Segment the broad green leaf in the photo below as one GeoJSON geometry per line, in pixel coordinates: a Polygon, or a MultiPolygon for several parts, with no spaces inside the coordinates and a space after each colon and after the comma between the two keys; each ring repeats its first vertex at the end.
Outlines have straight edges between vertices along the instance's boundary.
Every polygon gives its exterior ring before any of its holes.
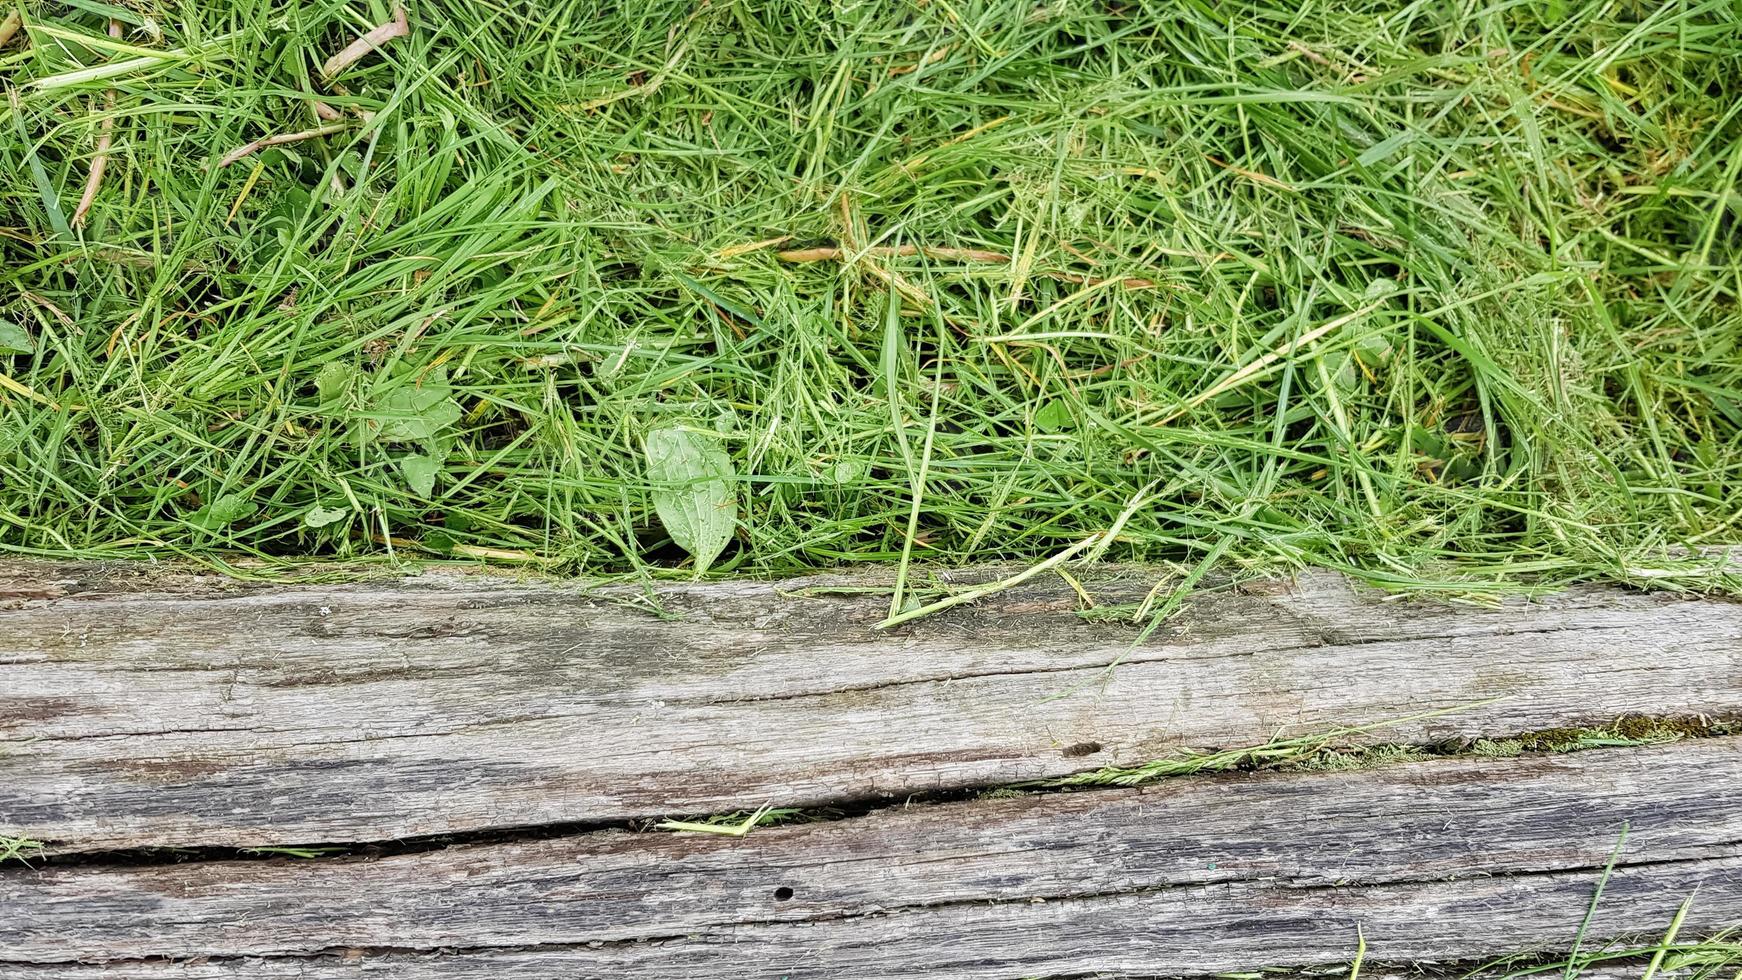
{"type": "Polygon", "coordinates": [[[403,442],[429,439],[461,418],[463,413],[459,405],[450,396],[450,388],[444,372],[436,371],[420,383],[408,383],[387,392],[376,400],[371,413],[379,417],[378,439],[385,442],[403,442]]]}
{"type": "Polygon", "coordinates": [[[187,518],[190,522],[208,529],[218,529],[250,516],[258,510],[258,506],[248,494],[224,494],[194,512],[187,518]]]}
{"type": "Polygon", "coordinates": [[[1045,433],[1057,433],[1073,427],[1075,420],[1068,404],[1062,399],[1055,399],[1045,403],[1035,415],[1034,420],[1035,426],[1045,433]]]}
{"type": "Polygon", "coordinates": [[[0,352],[8,352],[29,353],[33,351],[34,347],[32,340],[22,327],[8,320],[0,319],[0,352]]]}
{"type": "Polygon", "coordinates": [[[1353,354],[1346,351],[1328,356],[1327,365],[1333,383],[1338,390],[1346,393],[1358,390],[1361,383],[1362,377],[1353,354]]]}
{"type": "Polygon", "coordinates": [[[304,525],[310,528],[320,528],[334,523],[343,519],[349,515],[350,511],[345,508],[327,508],[317,504],[309,509],[304,516],[304,525]]]}
{"type": "Polygon", "coordinates": [[[316,385],[319,398],[322,404],[330,403],[348,394],[355,378],[356,372],[352,366],[340,361],[331,361],[324,365],[316,376],[316,385]]]}
{"type": "Polygon", "coordinates": [[[1441,460],[1446,459],[1450,452],[1449,445],[1443,434],[1437,430],[1419,426],[1410,426],[1408,436],[1411,449],[1432,459],[1441,460]]]}
{"type": "Polygon", "coordinates": [[[652,497],[658,516],[674,542],[693,556],[697,575],[706,571],[732,538],[736,522],[737,503],[734,488],[735,476],[731,462],[716,437],[700,430],[677,426],[666,426],[649,431],[644,442],[648,478],[653,485],[652,497]]]}
{"type": "Polygon", "coordinates": [[[438,462],[427,456],[414,454],[398,458],[398,465],[409,487],[420,496],[427,497],[432,493],[439,468],[438,462]]]}
{"type": "Polygon", "coordinates": [[[217,521],[226,525],[252,515],[258,508],[250,496],[242,494],[226,494],[217,498],[211,505],[211,515],[217,521]]]}
{"type": "Polygon", "coordinates": [[[150,19],[132,10],[120,6],[86,0],[61,0],[66,6],[83,10],[107,18],[112,18],[136,26],[143,27],[151,23],[150,19]]]}
{"type": "Polygon", "coordinates": [[[1355,353],[1362,365],[1371,369],[1383,364],[1390,360],[1393,352],[1390,344],[1384,336],[1373,334],[1362,338],[1355,344],[1355,353]]]}
{"type": "Polygon", "coordinates": [[[829,469],[829,478],[837,485],[845,485],[854,483],[861,479],[868,471],[867,465],[861,460],[843,459],[834,463],[829,469]]]}
{"type": "Polygon", "coordinates": [[[1439,481],[1443,484],[1458,484],[1467,483],[1478,479],[1481,475],[1481,466],[1469,457],[1462,455],[1455,455],[1452,459],[1448,460],[1439,475],[1439,481]]]}
{"type": "Polygon", "coordinates": [[[419,544],[423,547],[441,554],[451,554],[457,543],[452,536],[442,531],[434,531],[422,535],[419,539],[419,544]]]}

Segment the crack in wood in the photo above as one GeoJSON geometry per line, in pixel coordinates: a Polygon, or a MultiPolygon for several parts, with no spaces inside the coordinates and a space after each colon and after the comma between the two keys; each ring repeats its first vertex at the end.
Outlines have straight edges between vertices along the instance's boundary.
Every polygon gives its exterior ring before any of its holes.
{"type": "MultiPolygon", "coordinates": [[[[450,848],[558,839],[612,831],[642,832],[651,828],[660,817],[627,820],[565,821],[485,828],[477,830],[368,841],[285,841],[242,847],[197,844],[167,848],[146,847],[105,850],[55,851],[55,841],[44,841],[44,854],[33,863],[0,864],[0,876],[23,873],[34,867],[139,867],[223,861],[276,861],[284,850],[322,851],[318,860],[328,861],[356,855],[372,859],[437,851],[450,848]]],[[[832,799],[804,809],[801,822],[808,824],[844,822],[887,813],[995,797],[1007,787],[984,786],[909,795],[898,803],[863,797],[832,799]]],[[[1476,758],[1468,746],[1480,742],[1502,743],[1530,737],[1534,734],[1513,732],[1468,737],[1453,743],[1385,743],[1358,747],[1363,751],[1383,755],[1390,749],[1406,750],[1411,759],[1429,763],[1476,758]]],[[[1124,792],[1129,786],[1054,782],[1009,788],[1023,797],[1124,792]]],[[[1686,742],[1708,739],[1732,739],[1742,719],[1699,719],[1699,725],[1681,725],[1673,741],[1686,742]]],[[[1239,778],[1267,769],[1247,766],[1166,776],[1142,784],[1145,788],[1181,780],[1215,780],[1239,778]]],[[[1664,743],[1641,742],[1635,745],[1604,745],[1597,748],[1610,753],[1650,748],[1664,743]]],[[[1350,746],[1330,740],[1324,748],[1349,750],[1350,746]]],[[[1650,727],[1662,720],[1635,718],[1650,727]]],[[[708,815],[678,814],[685,819],[701,819],[708,815]]],[[[1549,755],[1593,749],[1559,749],[1549,755]]]]}
{"type": "Polygon", "coordinates": [[[1482,633],[1415,634],[1399,638],[1364,638],[1333,640],[1321,636],[1318,642],[1260,649],[1220,652],[1204,655],[1193,655],[1169,649],[1134,648],[1124,655],[1102,662],[1052,667],[1030,667],[1012,670],[968,672],[926,677],[902,678],[881,683],[784,694],[743,696],[724,700],[669,699],[667,703],[706,706],[725,704],[747,704],[787,701],[880,691],[915,685],[942,684],[987,678],[1035,676],[1040,675],[1101,672],[1121,667],[1160,663],[1218,662],[1248,660],[1259,655],[1285,655],[1333,647],[1351,648],[1381,644],[1420,644],[1484,638],[1512,638],[1536,635],[1603,632],[1627,628],[1616,624],[1584,625],[1505,629],[1482,633]]]}

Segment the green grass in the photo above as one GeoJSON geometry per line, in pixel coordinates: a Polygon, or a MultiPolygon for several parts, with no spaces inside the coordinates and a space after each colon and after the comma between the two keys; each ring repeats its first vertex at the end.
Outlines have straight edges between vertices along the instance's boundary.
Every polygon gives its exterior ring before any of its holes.
{"type": "Polygon", "coordinates": [[[1278,736],[1263,744],[1216,750],[1184,749],[1134,767],[1103,767],[1062,777],[1017,784],[988,792],[994,794],[1010,791],[1052,790],[1102,786],[1137,786],[1164,779],[1245,770],[1274,770],[1292,772],[1354,771],[1443,757],[1513,758],[1527,753],[1568,753],[1597,749],[1659,745],[1690,738],[1727,736],[1738,732],[1738,723],[1697,718],[1655,718],[1638,715],[1626,716],[1604,727],[1557,728],[1500,738],[1478,738],[1465,745],[1426,746],[1412,743],[1370,741],[1373,733],[1408,722],[1459,712],[1472,704],[1408,718],[1399,718],[1361,726],[1336,728],[1299,736],[1278,736]]]}
{"type": "MultiPolygon", "coordinates": [[[[1732,980],[1742,965],[1742,942],[1738,942],[1736,929],[1726,929],[1702,939],[1677,939],[1687,911],[1699,902],[1697,893],[1685,900],[1656,942],[1632,942],[1618,941],[1591,948],[1582,942],[1589,915],[1579,931],[1580,940],[1566,957],[1511,957],[1481,966],[1462,975],[1461,980],[1548,980],[1553,977],[1569,980],[1588,975],[1609,977],[1637,975],[1642,980],[1670,977],[1692,980],[1732,980]]],[[[1613,865],[1606,867],[1594,891],[1593,910],[1612,870],[1613,865]]]]}
{"type": "Polygon", "coordinates": [[[1737,588],[1738,581],[1672,549],[1736,542],[1742,486],[1742,12],[1732,0],[1513,4],[1030,0],[414,3],[407,35],[326,82],[320,65],[391,11],[383,2],[81,1],[27,4],[24,31],[0,52],[0,79],[15,92],[0,127],[0,335],[29,350],[0,354],[0,550],[39,555],[236,557],[448,555],[590,572],[661,570],[684,562],[655,515],[641,437],[673,421],[707,431],[730,455],[739,524],[716,572],[775,572],[843,562],[1041,560],[1101,531],[1100,558],[1351,568],[1391,588],[1506,589],[1600,577],[1737,588]],[[108,171],[82,229],[71,222],[105,122],[112,121],[108,171]],[[250,141],[324,126],[332,132],[216,165],[250,141]],[[779,249],[842,247],[842,260],[782,262],[779,249]]]}
{"type": "Polygon", "coordinates": [[[40,842],[29,838],[0,835],[0,866],[12,861],[27,863],[42,852],[44,845],[40,842]]]}

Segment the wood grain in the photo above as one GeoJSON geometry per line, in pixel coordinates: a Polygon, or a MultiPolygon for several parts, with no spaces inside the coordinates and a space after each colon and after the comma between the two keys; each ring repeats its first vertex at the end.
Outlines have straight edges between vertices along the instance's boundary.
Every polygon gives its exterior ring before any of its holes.
{"type": "MultiPolygon", "coordinates": [[[[0,832],[48,841],[60,852],[155,846],[234,846],[373,841],[504,828],[902,797],[1143,762],[1183,747],[1256,745],[1278,734],[1368,723],[1499,699],[1380,732],[1380,739],[1425,740],[1609,721],[1624,713],[1742,715],[1742,605],[1592,587],[1498,609],[1377,599],[1326,573],[1202,592],[1168,628],[1134,648],[1131,625],[1079,617],[1077,596],[1056,579],[1037,581],[895,632],[872,631],[888,605],[873,576],[605,589],[449,573],[340,585],[250,587],[129,567],[0,565],[0,832]]],[[[1111,569],[1084,580],[1103,609],[1140,602],[1159,573],[1111,569]]]]}
{"type": "Polygon", "coordinates": [[[1659,747],[1505,759],[1439,759],[1353,772],[1274,773],[1171,780],[1151,787],[889,809],[838,822],[768,828],[743,839],[606,831],[547,840],[456,847],[374,860],[226,861],[143,867],[74,866],[0,875],[0,920],[8,923],[0,976],[41,976],[34,964],[55,964],[67,978],[95,975],[71,962],[107,963],[106,977],[472,976],[561,977],[1003,977],[1102,974],[1200,975],[1272,964],[1304,966],[1348,961],[1360,927],[1372,962],[1466,961],[1529,948],[1566,950],[1624,826],[1631,827],[1590,937],[1661,932],[1683,898],[1697,894],[1684,936],[1742,922],[1742,739],[1708,739],[1659,747]]]}

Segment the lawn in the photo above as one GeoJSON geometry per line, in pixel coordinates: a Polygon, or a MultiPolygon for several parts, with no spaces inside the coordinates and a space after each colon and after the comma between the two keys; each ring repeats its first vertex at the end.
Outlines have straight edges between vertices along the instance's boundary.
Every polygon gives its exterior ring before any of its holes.
{"type": "Polygon", "coordinates": [[[696,0],[638,3],[417,0],[399,23],[386,2],[31,1],[0,56],[0,169],[0,550],[28,556],[375,559],[448,556],[595,574],[670,570],[745,574],[864,562],[1040,561],[1061,555],[1251,568],[1336,567],[1397,589],[1516,590],[1591,578],[1742,588],[1689,553],[1742,538],[1742,6],[1721,2],[1472,3],[696,0]],[[380,24],[379,49],[336,54],[380,24]]]}

